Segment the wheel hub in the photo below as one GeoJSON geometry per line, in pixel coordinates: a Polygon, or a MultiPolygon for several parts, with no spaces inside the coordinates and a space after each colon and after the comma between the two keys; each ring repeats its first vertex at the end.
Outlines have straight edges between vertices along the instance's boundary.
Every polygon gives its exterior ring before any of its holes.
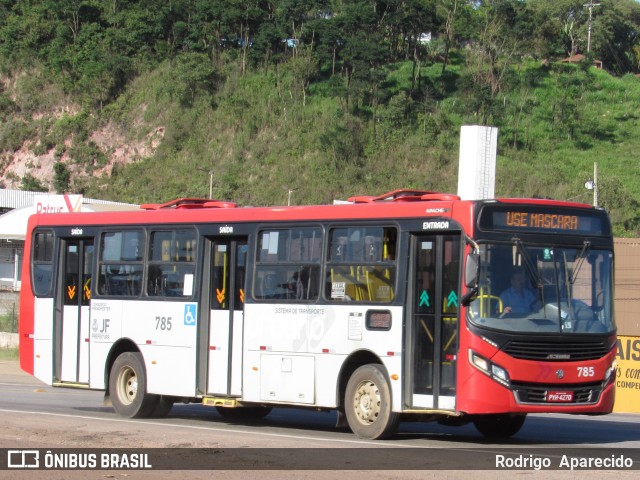
{"type": "Polygon", "coordinates": [[[136,398],[138,390],[138,380],[135,371],[129,368],[121,370],[120,377],[120,383],[119,381],[120,389],[119,396],[121,401],[124,403],[129,404],[133,403],[136,398]]]}
{"type": "Polygon", "coordinates": [[[366,425],[373,423],[376,421],[380,413],[381,407],[381,403],[379,390],[376,384],[370,381],[360,383],[356,391],[354,397],[354,407],[356,416],[360,422],[366,425]]]}

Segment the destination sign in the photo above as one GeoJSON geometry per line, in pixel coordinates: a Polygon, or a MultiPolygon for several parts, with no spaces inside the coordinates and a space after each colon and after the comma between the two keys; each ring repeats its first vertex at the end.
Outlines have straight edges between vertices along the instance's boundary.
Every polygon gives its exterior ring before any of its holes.
{"type": "Polygon", "coordinates": [[[598,210],[584,210],[564,208],[558,208],[535,205],[528,206],[520,205],[485,205],[480,213],[479,225],[482,230],[494,230],[551,232],[573,234],[608,235],[611,231],[605,212],[598,210]]]}
{"type": "Polygon", "coordinates": [[[569,215],[546,213],[540,213],[517,211],[505,211],[506,218],[505,221],[506,226],[511,227],[537,228],[546,229],[569,230],[580,230],[579,225],[580,217],[576,215],[569,215]]]}

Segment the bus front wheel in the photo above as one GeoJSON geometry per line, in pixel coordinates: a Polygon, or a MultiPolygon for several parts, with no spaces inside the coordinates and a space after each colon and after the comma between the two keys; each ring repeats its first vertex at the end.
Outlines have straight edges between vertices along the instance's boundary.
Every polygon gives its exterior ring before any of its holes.
{"type": "Polygon", "coordinates": [[[160,399],[158,395],[147,394],[146,375],[142,355],[137,352],[125,352],[117,357],[111,369],[109,381],[109,389],[113,407],[119,415],[129,418],[140,418],[149,417],[154,411],[158,404],[160,399]]]}
{"type": "Polygon", "coordinates": [[[526,414],[493,414],[491,415],[482,415],[475,418],[473,422],[477,430],[486,437],[491,438],[507,438],[513,436],[520,430],[524,423],[526,418],[526,414]]]}
{"type": "Polygon", "coordinates": [[[370,439],[384,439],[395,433],[399,423],[400,415],[392,411],[390,387],[383,370],[381,366],[376,364],[370,364],[362,366],[355,370],[348,381],[345,393],[345,413],[349,427],[359,437],[370,439]]]}

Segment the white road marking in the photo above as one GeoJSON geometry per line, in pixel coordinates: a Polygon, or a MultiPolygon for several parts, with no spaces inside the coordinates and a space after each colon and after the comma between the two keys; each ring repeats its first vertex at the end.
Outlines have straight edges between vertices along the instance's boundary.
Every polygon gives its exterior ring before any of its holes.
{"type": "Polygon", "coordinates": [[[134,423],[144,425],[152,425],[165,427],[169,425],[173,428],[179,428],[217,432],[247,434],[245,435],[271,437],[298,440],[310,440],[322,442],[334,442],[359,445],[371,447],[384,447],[421,448],[414,445],[402,444],[394,443],[393,445],[383,444],[379,442],[354,439],[353,440],[341,439],[329,439],[310,436],[294,435],[261,432],[254,430],[249,431],[245,430],[228,429],[216,427],[205,427],[189,425],[172,424],[143,420],[136,420],[117,418],[106,418],[87,416],[23,410],[0,409],[0,412],[9,413],[16,413],[67,418],[124,423],[134,423]]]}

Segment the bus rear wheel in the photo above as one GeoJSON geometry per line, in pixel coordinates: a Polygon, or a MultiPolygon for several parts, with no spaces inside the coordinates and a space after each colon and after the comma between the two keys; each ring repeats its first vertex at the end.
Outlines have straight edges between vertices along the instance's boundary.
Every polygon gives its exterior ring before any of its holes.
{"type": "Polygon", "coordinates": [[[483,436],[490,438],[507,438],[513,436],[520,430],[524,423],[526,418],[526,414],[493,414],[478,416],[473,422],[475,427],[483,436]]]}
{"type": "Polygon", "coordinates": [[[125,352],[117,357],[111,369],[109,380],[109,389],[113,407],[119,415],[129,418],[142,418],[149,417],[157,407],[160,399],[159,395],[152,395],[147,393],[146,373],[141,353],[135,352],[125,352]]]}
{"type": "Polygon", "coordinates": [[[392,411],[390,387],[383,370],[381,366],[376,364],[363,365],[355,370],[348,381],[345,393],[345,413],[349,427],[359,437],[370,439],[382,439],[387,438],[396,432],[401,415],[392,411]]]}

